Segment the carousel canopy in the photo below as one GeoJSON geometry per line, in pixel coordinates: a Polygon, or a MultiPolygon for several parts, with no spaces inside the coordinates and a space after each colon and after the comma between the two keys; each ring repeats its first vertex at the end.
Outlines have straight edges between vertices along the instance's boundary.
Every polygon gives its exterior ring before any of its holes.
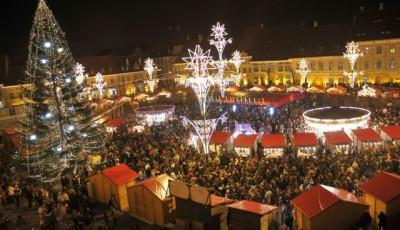
{"type": "Polygon", "coordinates": [[[242,211],[256,214],[262,216],[272,212],[278,209],[278,207],[274,206],[246,200],[241,200],[243,201],[236,202],[232,204],[226,205],[230,208],[237,209],[242,211]]]}
{"type": "Polygon", "coordinates": [[[339,86],[335,86],[333,87],[332,87],[328,89],[327,88],[327,93],[332,94],[345,94],[347,93],[347,89],[345,87],[339,86]]]}
{"type": "Polygon", "coordinates": [[[265,148],[284,148],[285,146],[285,135],[283,134],[267,134],[262,136],[262,146],[265,148]]]}
{"type": "Polygon", "coordinates": [[[399,140],[400,138],[400,126],[386,126],[381,128],[382,132],[383,132],[393,140],[399,140]]]}
{"type": "Polygon", "coordinates": [[[214,131],[211,136],[210,140],[210,144],[225,144],[232,134],[230,132],[218,131],[214,131]]]}
{"type": "Polygon", "coordinates": [[[318,85],[314,85],[316,86],[312,86],[306,90],[308,91],[306,92],[313,93],[323,93],[325,91],[325,87],[318,85]]]}
{"type": "Polygon", "coordinates": [[[337,131],[335,132],[324,132],[324,136],[326,137],[326,142],[332,145],[351,145],[352,143],[352,141],[348,135],[343,131],[337,131]]]}
{"type": "Polygon", "coordinates": [[[247,134],[239,134],[234,141],[233,144],[236,147],[250,148],[253,147],[257,139],[257,134],[245,135],[247,134]]]}
{"type": "Polygon", "coordinates": [[[109,168],[102,170],[102,174],[106,177],[113,183],[118,186],[122,185],[126,183],[139,177],[139,174],[134,171],[124,164],[119,164],[119,165],[109,168]]]}
{"type": "Polygon", "coordinates": [[[395,174],[390,173],[383,171],[362,185],[361,186],[361,190],[365,193],[367,193],[386,203],[394,199],[395,198],[400,196],[400,176],[395,174]]]}
{"type": "Polygon", "coordinates": [[[368,204],[361,198],[356,197],[355,195],[345,190],[332,187],[324,185],[315,185],[309,190],[305,192],[294,198],[291,202],[295,207],[303,212],[307,217],[311,219],[317,216],[325,211],[329,208],[342,201],[356,204],[368,206],[368,204]]]}
{"type": "Polygon", "coordinates": [[[125,119],[123,118],[113,118],[106,122],[106,126],[108,127],[117,128],[122,126],[126,124],[127,123],[125,119]]]}
{"type": "Polygon", "coordinates": [[[371,128],[366,128],[362,129],[358,129],[352,130],[353,134],[356,136],[359,141],[364,142],[381,142],[382,140],[378,133],[377,133],[371,128]]]}
{"type": "Polygon", "coordinates": [[[316,135],[313,133],[295,133],[294,135],[293,133],[294,142],[295,146],[300,147],[318,146],[318,141],[316,135]]]}

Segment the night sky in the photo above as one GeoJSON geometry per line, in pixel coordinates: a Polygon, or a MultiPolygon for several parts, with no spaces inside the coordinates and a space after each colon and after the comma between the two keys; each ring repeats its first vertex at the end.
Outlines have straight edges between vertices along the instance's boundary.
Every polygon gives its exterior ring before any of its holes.
{"type": "MultiPolygon", "coordinates": [[[[237,37],[245,28],[259,26],[262,22],[266,27],[293,24],[310,23],[316,18],[322,23],[334,23],[351,21],[352,16],[360,5],[365,5],[367,9],[377,9],[379,0],[338,0],[334,1],[322,0],[243,0],[207,0],[203,1],[187,0],[68,0],[47,0],[48,4],[62,28],[66,32],[68,41],[75,57],[94,55],[105,49],[115,47],[133,47],[139,44],[152,44],[165,41],[170,33],[167,27],[179,24],[185,33],[194,34],[200,33],[207,34],[212,24],[219,21],[227,25],[228,31],[233,37],[237,37]]],[[[23,62],[26,56],[29,35],[34,12],[37,4],[37,0],[1,0],[0,10],[1,18],[0,53],[6,53],[14,63],[23,62]]],[[[385,7],[398,7],[400,1],[385,1],[385,7]]]]}

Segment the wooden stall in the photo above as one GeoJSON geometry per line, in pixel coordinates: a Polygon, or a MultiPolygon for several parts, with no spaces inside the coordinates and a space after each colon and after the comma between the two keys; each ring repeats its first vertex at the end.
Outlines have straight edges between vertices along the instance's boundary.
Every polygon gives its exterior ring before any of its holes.
{"type": "Polygon", "coordinates": [[[363,129],[358,129],[352,130],[352,133],[354,145],[355,149],[360,150],[377,148],[381,148],[383,143],[382,139],[377,132],[376,132],[371,128],[361,128],[363,129]]]}
{"type": "Polygon", "coordinates": [[[308,93],[324,93],[325,91],[325,87],[324,87],[320,85],[317,85],[309,87],[306,91],[308,93]]]}
{"type": "Polygon", "coordinates": [[[297,222],[298,229],[309,230],[322,229],[326,230],[349,229],[362,217],[364,213],[368,211],[368,205],[364,199],[356,197],[355,195],[344,190],[324,185],[315,185],[309,190],[294,198],[291,202],[295,209],[295,218],[297,222]]]}
{"type": "Polygon", "coordinates": [[[103,203],[108,204],[111,198],[115,199],[114,201],[119,209],[123,211],[129,211],[129,204],[128,199],[127,188],[137,183],[138,173],[137,173],[124,164],[120,164],[110,168],[105,169],[99,173],[89,177],[88,189],[89,193],[89,197],[99,202],[103,203]]]}
{"type": "Polygon", "coordinates": [[[111,132],[110,133],[114,132],[118,129],[125,127],[127,122],[124,118],[120,118],[116,117],[118,118],[113,118],[107,121],[105,125],[106,127],[107,132],[111,132]]]}
{"type": "Polygon", "coordinates": [[[369,211],[371,216],[373,220],[374,225],[377,225],[378,221],[378,216],[382,211],[387,217],[387,230],[396,229],[400,229],[400,175],[398,175],[386,172],[382,172],[362,185],[361,186],[361,190],[364,192],[363,197],[369,205],[369,211]]]}
{"type": "Polygon", "coordinates": [[[162,174],[157,176],[154,176],[136,184],[134,186],[127,188],[130,210],[130,214],[149,223],[158,225],[162,226],[175,220],[175,202],[174,198],[170,196],[168,188],[169,181],[173,179],[166,174],[162,174]]]}
{"type": "Polygon", "coordinates": [[[278,207],[247,200],[244,200],[227,205],[229,208],[229,217],[228,221],[229,225],[229,229],[234,230],[253,230],[257,229],[264,230],[268,230],[271,223],[273,221],[278,210],[278,207]]]}
{"type": "Polygon", "coordinates": [[[316,135],[313,133],[294,133],[293,135],[294,145],[296,149],[296,152],[297,156],[303,156],[307,157],[313,155],[316,151],[316,150],[319,145],[316,135]]]}
{"type": "Polygon", "coordinates": [[[214,131],[211,136],[210,141],[210,150],[214,152],[220,153],[223,150],[221,149],[232,150],[232,133],[223,131],[214,131]]]}
{"type": "Polygon", "coordinates": [[[176,229],[193,229],[200,230],[211,229],[216,230],[220,229],[223,230],[228,229],[227,221],[228,211],[226,204],[233,202],[231,199],[212,195],[208,189],[203,187],[186,184],[182,182],[170,181],[169,186],[170,195],[175,197],[176,207],[176,229]]]}
{"type": "Polygon", "coordinates": [[[347,89],[345,87],[341,86],[335,86],[333,87],[332,87],[326,90],[327,93],[330,94],[341,95],[345,95],[347,93],[347,89]]]}
{"type": "Polygon", "coordinates": [[[381,136],[385,142],[393,145],[396,144],[400,144],[400,126],[383,126],[385,127],[381,127],[381,136]]]}
{"type": "Polygon", "coordinates": [[[248,135],[244,134],[239,134],[235,139],[233,142],[233,145],[236,153],[240,156],[245,156],[245,157],[249,156],[253,153],[257,151],[257,134],[250,134],[248,135]]]}
{"type": "Polygon", "coordinates": [[[285,147],[285,135],[283,134],[266,134],[264,135],[263,135],[261,143],[264,150],[264,155],[267,157],[278,157],[283,155],[285,147]]]}
{"type": "Polygon", "coordinates": [[[349,153],[347,152],[351,149],[352,143],[352,141],[350,137],[343,131],[336,131],[332,132],[325,132],[323,133],[325,137],[325,145],[334,152],[344,152],[349,153]]]}

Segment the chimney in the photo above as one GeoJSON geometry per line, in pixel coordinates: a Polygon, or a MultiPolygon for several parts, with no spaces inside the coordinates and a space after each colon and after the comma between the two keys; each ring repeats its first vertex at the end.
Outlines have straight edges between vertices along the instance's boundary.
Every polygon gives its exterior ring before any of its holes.
{"type": "Polygon", "coordinates": [[[318,27],[318,21],[316,20],[313,21],[313,26],[314,28],[318,27]]]}
{"type": "Polygon", "coordinates": [[[379,5],[379,9],[380,11],[384,10],[384,2],[380,2],[379,5]]]}

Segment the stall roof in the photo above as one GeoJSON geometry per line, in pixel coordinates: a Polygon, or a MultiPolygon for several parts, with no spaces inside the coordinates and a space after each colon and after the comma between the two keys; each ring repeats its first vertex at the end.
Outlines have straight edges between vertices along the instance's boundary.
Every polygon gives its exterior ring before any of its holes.
{"type": "Polygon", "coordinates": [[[326,138],[326,142],[331,144],[334,145],[351,145],[352,143],[352,141],[348,135],[343,131],[338,131],[334,132],[324,132],[324,134],[326,138]]]}
{"type": "Polygon", "coordinates": [[[362,185],[361,186],[361,190],[366,193],[370,194],[380,200],[386,203],[395,198],[399,196],[400,196],[400,175],[392,174],[394,173],[389,173],[384,171],[374,177],[362,185]]]}
{"type": "Polygon", "coordinates": [[[114,127],[116,128],[121,127],[121,126],[126,124],[126,120],[123,118],[114,118],[110,119],[110,120],[106,122],[106,126],[110,127],[114,127]]]}
{"type": "Polygon", "coordinates": [[[362,142],[379,142],[382,140],[378,133],[377,133],[371,128],[364,128],[362,129],[358,129],[352,130],[353,133],[357,138],[359,140],[362,142]]]}
{"type": "Polygon", "coordinates": [[[232,204],[226,205],[230,208],[241,210],[247,212],[253,213],[259,215],[264,215],[270,213],[275,210],[279,208],[275,206],[274,206],[246,200],[241,200],[243,201],[236,202],[232,204]]]}
{"type": "Polygon", "coordinates": [[[283,134],[264,134],[262,138],[262,146],[265,148],[284,148],[285,146],[285,135],[283,134]]]}
{"type": "Polygon", "coordinates": [[[298,209],[302,211],[305,215],[311,219],[315,217],[325,211],[332,206],[341,201],[353,203],[361,205],[368,205],[362,198],[358,198],[353,194],[345,190],[332,187],[324,185],[315,185],[308,191],[304,192],[295,198],[291,201],[294,206],[298,209]]]}
{"type": "Polygon", "coordinates": [[[211,136],[210,140],[210,144],[225,144],[229,138],[232,134],[230,132],[218,131],[214,131],[211,136]]]}
{"type": "Polygon", "coordinates": [[[257,138],[257,134],[252,134],[248,135],[244,134],[239,134],[234,141],[233,144],[236,147],[243,147],[248,148],[253,147],[257,138]]]}
{"type": "Polygon", "coordinates": [[[333,87],[332,87],[328,89],[327,88],[327,93],[332,94],[345,94],[347,93],[347,89],[345,87],[339,86],[335,86],[333,87]]]}
{"type": "Polygon", "coordinates": [[[381,130],[388,135],[391,139],[396,140],[400,139],[400,126],[384,126],[386,127],[382,127],[381,130]]]}
{"type": "Polygon", "coordinates": [[[101,173],[116,185],[119,186],[132,180],[136,179],[140,175],[134,171],[124,164],[120,164],[113,167],[105,169],[101,173]]]}
{"type": "Polygon", "coordinates": [[[214,195],[211,195],[211,206],[213,207],[221,205],[228,204],[233,202],[233,200],[228,198],[214,195]]]}
{"type": "Polygon", "coordinates": [[[160,199],[164,199],[166,197],[168,189],[169,180],[173,180],[171,177],[166,174],[162,174],[160,175],[151,177],[139,183],[138,185],[142,185],[151,192],[155,195],[160,199]]]}
{"type": "Polygon", "coordinates": [[[294,143],[295,145],[299,147],[316,146],[318,145],[318,141],[316,135],[313,133],[295,133],[294,135],[293,133],[294,143]]]}

